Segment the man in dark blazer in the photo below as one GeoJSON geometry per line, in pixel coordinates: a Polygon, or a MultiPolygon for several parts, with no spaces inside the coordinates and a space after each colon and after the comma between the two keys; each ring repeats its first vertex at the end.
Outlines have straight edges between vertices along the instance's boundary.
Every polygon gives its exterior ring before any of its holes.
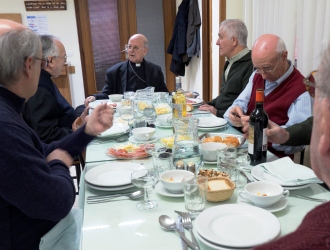
{"type": "Polygon", "coordinates": [[[88,103],[98,99],[108,99],[108,95],[113,94],[122,94],[126,91],[134,91],[148,87],[155,87],[155,92],[169,92],[164,81],[164,76],[161,70],[161,67],[146,60],[144,58],[148,52],[148,40],[144,35],[136,34],[129,39],[126,51],[128,60],[119,63],[109,68],[106,72],[106,76],[105,85],[100,93],[87,97],[84,103],[88,107],[88,103]]]}

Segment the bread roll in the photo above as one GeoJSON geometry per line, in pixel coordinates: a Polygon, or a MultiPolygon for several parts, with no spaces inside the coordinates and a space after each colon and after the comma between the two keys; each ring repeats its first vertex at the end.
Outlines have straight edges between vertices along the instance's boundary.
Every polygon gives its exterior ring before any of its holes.
{"type": "Polygon", "coordinates": [[[193,111],[194,107],[193,108],[192,104],[186,104],[186,111],[188,112],[193,111]]]}
{"type": "Polygon", "coordinates": [[[208,190],[213,191],[228,189],[230,189],[231,188],[226,181],[227,180],[212,180],[208,182],[208,190]]]}

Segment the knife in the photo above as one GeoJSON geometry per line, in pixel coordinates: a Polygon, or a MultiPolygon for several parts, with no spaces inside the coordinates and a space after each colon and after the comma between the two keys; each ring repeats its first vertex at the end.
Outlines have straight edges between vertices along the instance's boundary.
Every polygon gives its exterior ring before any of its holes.
{"type": "Polygon", "coordinates": [[[241,175],[247,180],[247,183],[254,182],[250,180],[246,174],[242,171],[240,171],[241,175]]]}
{"type": "MultiPolygon", "coordinates": [[[[182,219],[181,216],[178,216],[177,225],[177,227],[181,233],[182,231],[184,235],[184,228],[182,223],[182,219]]],[[[183,250],[188,250],[188,246],[187,245],[183,239],[181,239],[181,243],[182,247],[183,250]]]]}

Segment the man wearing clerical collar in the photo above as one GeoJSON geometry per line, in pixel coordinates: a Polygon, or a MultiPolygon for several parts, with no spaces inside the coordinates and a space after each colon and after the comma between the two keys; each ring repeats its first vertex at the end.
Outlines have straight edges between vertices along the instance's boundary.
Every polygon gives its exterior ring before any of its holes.
{"type": "Polygon", "coordinates": [[[106,81],[101,93],[95,94],[86,98],[85,103],[86,107],[91,102],[97,99],[108,99],[108,95],[113,94],[122,94],[126,91],[134,91],[148,87],[154,87],[156,92],[169,92],[164,81],[164,76],[160,66],[154,64],[144,59],[148,51],[149,44],[147,38],[141,34],[134,34],[129,40],[125,49],[128,60],[119,63],[109,68],[106,72],[106,81]]]}

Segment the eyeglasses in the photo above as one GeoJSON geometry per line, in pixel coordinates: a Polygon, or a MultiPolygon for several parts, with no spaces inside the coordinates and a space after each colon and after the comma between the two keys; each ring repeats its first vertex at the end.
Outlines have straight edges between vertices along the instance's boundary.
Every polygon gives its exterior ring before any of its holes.
{"type": "Polygon", "coordinates": [[[52,58],[61,58],[65,60],[66,63],[67,59],[67,55],[66,54],[63,56],[55,56],[52,58]]]}
{"type": "Polygon", "coordinates": [[[36,57],[32,57],[37,60],[41,60],[41,67],[42,69],[46,69],[48,64],[46,59],[41,59],[36,57]]]}
{"type": "Polygon", "coordinates": [[[256,68],[254,69],[256,69],[256,73],[261,74],[266,74],[273,73],[276,69],[281,58],[280,56],[279,58],[276,65],[274,69],[270,69],[270,67],[256,68]]]}
{"type": "Polygon", "coordinates": [[[303,84],[305,84],[306,88],[306,89],[310,95],[310,96],[314,98],[315,94],[315,90],[316,86],[315,81],[315,77],[318,71],[316,70],[315,70],[311,72],[307,77],[303,79],[303,84]]]}
{"type": "Polygon", "coordinates": [[[134,51],[138,51],[144,49],[142,48],[137,47],[139,46],[126,45],[125,44],[126,51],[130,50],[134,51]]]}

